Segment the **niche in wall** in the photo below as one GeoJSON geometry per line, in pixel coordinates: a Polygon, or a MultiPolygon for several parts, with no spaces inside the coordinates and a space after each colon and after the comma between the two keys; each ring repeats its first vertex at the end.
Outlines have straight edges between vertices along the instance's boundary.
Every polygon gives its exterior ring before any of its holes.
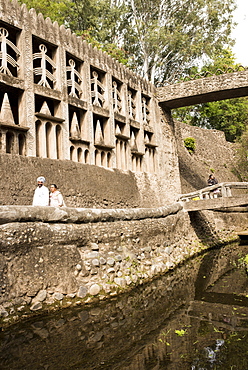
{"type": "Polygon", "coordinates": [[[123,107],[124,109],[123,103],[122,88],[123,84],[119,81],[113,77],[112,78],[112,101],[114,113],[123,114],[123,107]]]}
{"type": "Polygon", "coordinates": [[[44,87],[54,89],[56,85],[56,52],[57,48],[55,45],[51,44],[44,40],[37,37],[33,36],[32,40],[33,44],[33,63],[34,79],[34,83],[35,83],[44,87]]]}
{"type": "Polygon", "coordinates": [[[1,54],[0,59],[0,73],[2,73],[10,76],[17,77],[20,70],[18,69],[19,65],[19,61],[20,51],[18,48],[18,43],[20,36],[21,31],[17,28],[9,25],[2,21],[0,21],[0,34],[1,38],[0,45],[1,54]]]}
{"type": "Polygon", "coordinates": [[[105,103],[105,89],[106,91],[105,84],[105,72],[102,71],[94,67],[90,67],[91,81],[90,79],[91,87],[91,99],[93,106],[104,108],[106,104],[105,103]]]}
{"type": "Polygon", "coordinates": [[[64,119],[55,116],[59,109],[60,102],[54,99],[47,98],[47,97],[35,94],[35,114],[37,119],[35,123],[36,147],[36,155],[37,157],[57,159],[63,159],[63,125],[64,119]]]}
{"type": "Polygon", "coordinates": [[[136,112],[137,114],[136,105],[136,96],[137,92],[133,89],[129,87],[128,90],[128,111],[130,119],[135,120],[136,120],[136,112]]]}
{"type": "Polygon", "coordinates": [[[66,70],[67,88],[67,92],[70,97],[79,99],[83,97],[83,81],[82,70],[83,62],[75,57],[68,53],[66,53],[66,70]]]}
{"type": "MultiPolygon", "coordinates": [[[[13,116],[14,122],[15,125],[19,125],[19,103],[22,97],[23,92],[20,90],[0,83],[0,120],[4,119],[3,118],[3,113],[2,111],[4,107],[3,108],[4,95],[6,100],[6,98],[5,94],[7,94],[7,100],[8,98],[10,108],[13,116]]],[[[7,122],[5,121],[5,123],[9,123],[7,122]]]]}
{"type": "Polygon", "coordinates": [[[142,119],[144,124],[148,124],[149,125],[151,120],[150,117],[150,97],[146,96],[143,93],[141,97],[142,109],[142,119]]]}
{"type": "Polygon", "coordinates": [[[86,111],[77,107],[70,105],[69,106],[69,130],[70,140],[76,141],[80,141],[84,142],[89,143],[88,138],[87,126],[86,117],[86,111]]]}

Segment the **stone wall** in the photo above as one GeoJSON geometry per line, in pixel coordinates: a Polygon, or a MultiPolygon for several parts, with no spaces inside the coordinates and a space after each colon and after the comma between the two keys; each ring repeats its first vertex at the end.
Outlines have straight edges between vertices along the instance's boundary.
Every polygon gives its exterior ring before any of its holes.
{"type": "Polygon", "coordinates": [[[212,214],[197,212],[190,214],[182,211],[179,203],[167,207],[155,209],[106,210],[67,208],[6,206],[0,207],[0,262],[1,270],[0,281],[1,285],[0,308],[1,319],[4,325],[28,316],[38,311],[58,309],[62,307],[93,302],[96,299],[104,299],[128,290],[153,279],[208,248],[237,238],[235,231],[239,228],[247,227],[247,214],[229,214],[226,220],[220,216],[212,220],[212,214]]]}
{"type": "Polygon", "coordinates": [[[52,183],[57,184],[65,199],[66,205],[70,207],[105,208],[123,208],[146,207],[156,207],[171,203],[175,200],[180,192],[180,185],[179,181],[173,181],[174,177],[178,177],[178,169],[175,149],[172,155],[175,161],[167,163],[161,163],[162,170],[169,173],[167,177],[161,177],[155,174],[141,173],[129,171],[123,171],[116,169],[108,169],[101,167],[73,162],[68,160],[56,160],[5,154],[0,154],[0,166],[1,170],[0,183],[1,190],[0,197],[0,205],[31,205],[34,191],[37,185],[36,182],[37,177],[41,175],[45,176],[47,187],[52,183]]]}
{"type": "Polygon", "coordinates": [[[177,121],[175,121],[175,132],[177,147],[182,193],[186,193],[206,187],[209,174],[213,172],[219,182],[234,182],[240,180],[234,175],[233,170],[235,167],[235,150],[233,144],[225,140],[224,132],[213,130],[203,129],[195,126],[191,126],[177,121]],[[195,139],[196,147],[195,152],[190,154],[184,145],[184,138],[191,137],[195,139]]]}
{"type": "MultiPolygon", "coordinates": [[[[0,353],[0,361],[3,369],[15,368],[15,364],[17,364],[16,353],[20,354],[18,367],[21,361],[23,368],[28,369],[31,363],[33,368],[48,367],[56,369],[62,365],[65,370],[75,367],[85,369],[95,369],[101,367],[99,357],[103,357],[102,368],[115,368],[118,359],[119,368],[126,369],[127,356],[130,363],[135,362],[128,369],[144,368],[144,359],[151,359],[159,351],[161,361],[162,356],[166,356],[166,346],[158,340],[154,343],[154,338],[149,335],[152,327],[153,335],[156,331],[163,339],[161,332],[170,317],[174,316],[175,324],[175,329],[178,329],[178,314],[175,318],[175,311],[185,305],[194,300],[195,291],[194,286],[199,270],[201,258],[186,266],[182,266],[176,271],[139,288],[131,293],[122,295],[118,300],[114,299],[95,307],[79,307],[48,316],[43,316],[38,319],[39,326],[29,320],[22,325],[26,327],[5,328],[4,335],[6,339],[1,341],[4,349],[0,353]],[[140,307],[144,307],[142,314],[141,316],[140,307]],[[146,348],[148,340],[150,348],[146,348]],[[36,354],[32,355],[34,347],[36,354]],[[129,355],[123,356],[124,351],[129,355]],[[47,346],[47,342],[54,345],[47,346]],[[77,343],[76,338],[81,338],[77,343]],[[80,366],[78,361],[80,357],[80,366]]],[[[176,341],[176,337],[170,340],[173,345],[182,347],[182,341],[176,341]]],[[[187,352],[188,348],[188,340],[183,346],[187,352]]],[[[189,326],[189,317],[185,324],[189,326]]]]}
{"type": "MultiPolygon", "coordinates": [[[[168,362],[175,363],[174,369],[188,369],[189,359],[189,353],[193,357],[197,348],[200,354],[203,347],[211,346],[214,340],[219,339],[224,326],[223,320],[230,317],[236,328],[245,327],[247,311],[246,307],[238,306],[234,316],[233,306],[206,302],[206,292],[213,289],[212,285],[217,284],[218,293],[225,293],[227,289],[227,283],[223,285],[223,280],[234,277],[239,292],[244,279],[237,279],[236,270],[233,270],[233,263],[247,252],[247,248],[231,246],[222,249],[211,258],[200,257],[186,263],[168,274],[138,288],[134,291],[94,307],[88,306],[74,308],[28,320],[24,323],[11,328],[5,328],[1,335],[2,349],[0,353],[0,360],[3,370],[20,368],[20,362],[23,368],[46,368],[59,369],[63,363],[63,369],[78,368],[84,369],[115,368],[123,370],[154,369],[154,365],[160,368],[168,368],[168,362]],[[185,328],[186,332],[183,338],[175,333],[181,328],[185,328]],[[200,341],[196,340],[199,333],[203,333],[203,326],[205,330],[200,341]],[[177,351],[171,351],[172,347],[180,350],[180,357],[177,351]]],[[[239,295],[240,299],[244,301],[246,297],[239,295]]]]}
{"type": "MultiPolygon", "coordinates": [[[[247,96],[247,84],[248,70],[241,70],[237,72],[225,73],[221,74],[189,81],[178,83],[157,88],[157,96],[160,103],[164,108],[170,109],[193,105],[202,103],[247,96]]],[[[242,66],[241,69],[245,69],[242,66]]]]}

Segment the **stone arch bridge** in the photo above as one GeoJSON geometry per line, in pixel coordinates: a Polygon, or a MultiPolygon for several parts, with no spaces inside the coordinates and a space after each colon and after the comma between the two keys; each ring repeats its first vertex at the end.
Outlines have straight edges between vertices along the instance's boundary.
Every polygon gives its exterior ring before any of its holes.
{"type": "Polygon", "coordinates": [[[157,88],[157,97],[161,107],[166,110],[203,103],[247,96],[248,96],[248,70],[240,71],[239,72],[227,73],[220,75],[216,75],[195,80],[165,86],[157,88]]]}

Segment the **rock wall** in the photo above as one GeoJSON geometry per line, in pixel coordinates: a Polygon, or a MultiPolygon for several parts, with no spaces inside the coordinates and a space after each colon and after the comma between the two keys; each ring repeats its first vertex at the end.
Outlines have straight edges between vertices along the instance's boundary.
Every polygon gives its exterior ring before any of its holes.
{"type": "Polygon", "coordinates": [[[219,182],[240,181],[234,174],[233,171],[235,164],[235,152],[233,144],[226,141],[223,132],[216,130],[210,130],[188,125],[177,121],[175,121],[175,131],[178,155],[181,186],[181,192],[186,193],[206,187],[209,174],[213,172],[219,182]],[[195,153],[190,154],[184,145],[184,138],[191,137],[195,139],[196,145],[195,153]]]}
{"type": "Polygon", "coordinates": [[[41,175],[45,176],[47,187],[52,183],[57,184],[65,199],[66,205],[70,207],[105,208],[123,208],[146,207],[156,207],[171,203],[177,198],[177,194],[180,193],[180,185],[176,154],[175,149],[168,154],[169,162],[162,162],[161,167],[164,171],[169,173],[168,177],[163,177],[153,174],[138,172],[124,171],[116,169],[108,169],[101,167],[73,162],[68,160],[56,160],[5,154],[0,154],[0,166],[1,170],[0,183],[1,190],[0,197],[0,205],[31,205],[34,191],[37,185],[36,182],[37,177],[41,175]],[[178,179],[172,182],[172,178],[178,179]]]}
{"type": "MultiPolygon", "coordinates": [[[[168,318],[174,317],[175,329],[178,329],[178,315],[174,316],[176,310],[194,300],[195,291],[194,286],[199,270],[201,258],[186,266],[182,266],[174,272],[137,289],[131,293],[122,295],[118,300],[114,299],[95,307],[79,307],[67,310],[52,316],[43,316],[39,319],[39,326],[30,321],[24,323],[25,329],[21,326],[13,328],[5,328],[0,355],[0,361],[3,369],[13,369],[21,363],[23,368],[28,369],[31,363],[33,368],[49,368],[58,369],[63,364],[63,369],[69,369],[74,367],[84,369],[99,369],[99,357],[103,357],[102,368],[114,368],[117,357],[119,368],[126,369],[126,359],[135,362],[132,366],[133,370],[143,366],[148,352],[152,358],[157,351],[165,357],[167,349],[158,339],[154,345],[154,338],[149,335],[151,331],[161,333],[168,318]],[[143,345],[148,341],[150,351],[143,345]],[[19,364],[16,357],[16,353],[20,353],[19,364]],[[141,319],[140,307],[144,308],[141,319]],[[47,345],[48,341],[54,345],[47,345]],[[129,355],[123,357],[124,352],[129,355]],[[35,357],[33,351],[35,347],[35,357]]],[[[173,345],[182,347],[182,341],[178,341],[174,333],[173,345]]],[[[184,345],[188,351],[188,341],[184,345]]],[[[189,317],[185,324],[189,326],[189,317]]]]}
{"type": "Polygon", "coordinates": [[[216,223],[203,213],[192,213],[190,217],[188,213],[182,211],[179,203],[167,207],[155,209],[111,210],[83,209],[56,209],[52,207],[30,207],[12,206],[0,207],[0,264],[1,268],[0,281],[1,290],[0,301],[0,309],[1,323],[5,325],[33,314],[33,313],[92,302],[96,299],[104,299],[128,290],[153,279],[195,255],[206,249],[235,238],[235,230],[247,224],[247,214],[230,214],[226,220],[221,218],[221,229],[217,218],[216,223]]]}

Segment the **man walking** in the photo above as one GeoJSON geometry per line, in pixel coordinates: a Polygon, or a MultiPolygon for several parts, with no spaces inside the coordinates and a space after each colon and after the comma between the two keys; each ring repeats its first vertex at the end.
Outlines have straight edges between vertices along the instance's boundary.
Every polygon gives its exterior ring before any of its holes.
{"type": "Polygon", "coordinates": [[[38,185],[34,193],[32,206],[49,206],[49,191],[48,189],[44,184],[46,180],[45,179],[43,176],[41,176],[37,178],[37,185],[38,185]]]}

